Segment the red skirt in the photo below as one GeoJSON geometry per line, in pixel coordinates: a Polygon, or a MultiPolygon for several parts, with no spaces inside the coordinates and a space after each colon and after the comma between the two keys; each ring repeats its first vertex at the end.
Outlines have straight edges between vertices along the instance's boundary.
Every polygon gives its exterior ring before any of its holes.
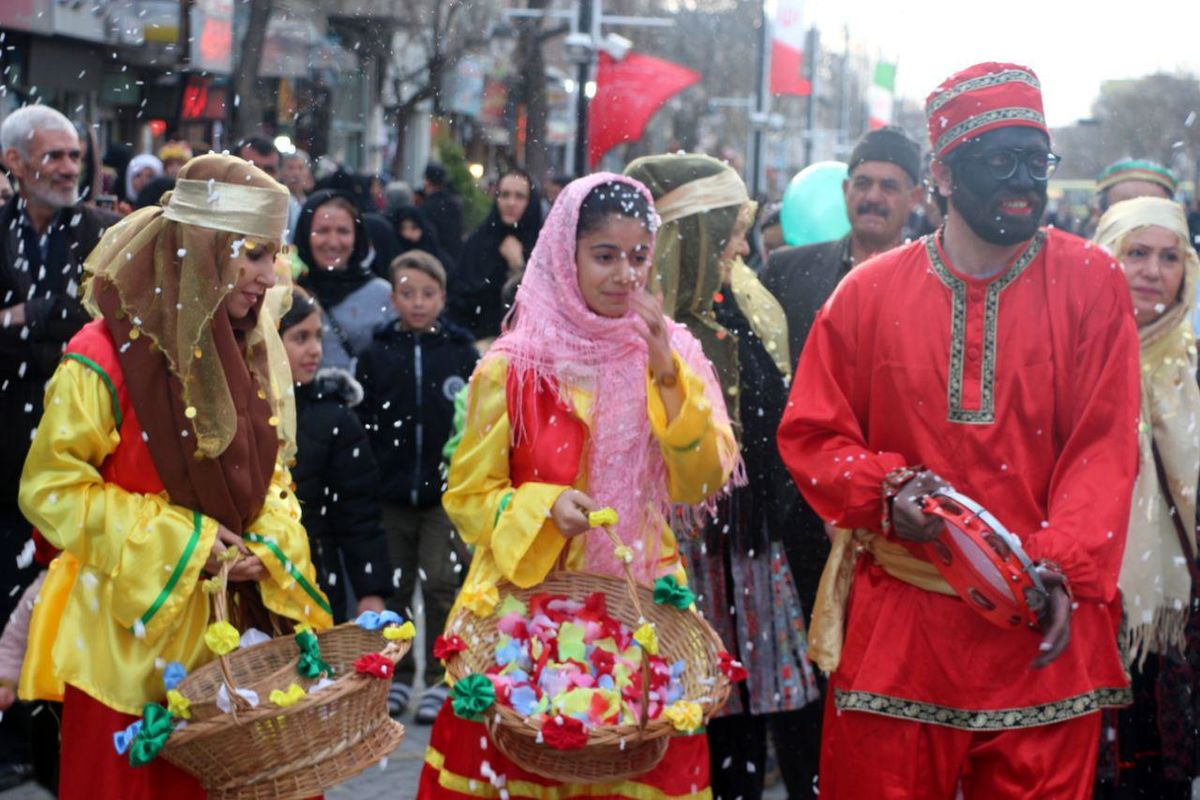
{"type": "Polygon", "coordinates": [[[204,800],[206,793],[194,777],[160,757],[143,767],[132,768],[127,755],[118,755],[113,745],[113,734],[137,721],[137,717],[113,710],[69,683],[65,688],[61,732],[61,751],[59,799],[68,800],[204,800]]]}
{"type": "Polygon", "coordinates": [[[562,784],[520,769],[499,752],[489,738],[483,723],[467,721],[455,716],[447,700],[434,724],[417,795],[418,800],[470,800],[501,797],[500,788],[484,775],[484,767],[507,792],[506,797],[512,800],[650,800],[707,800],[711,798],[707,738],[702,734],[672,736],[662,761],[652,770],[635,778],[604,785],[562,784]]]}

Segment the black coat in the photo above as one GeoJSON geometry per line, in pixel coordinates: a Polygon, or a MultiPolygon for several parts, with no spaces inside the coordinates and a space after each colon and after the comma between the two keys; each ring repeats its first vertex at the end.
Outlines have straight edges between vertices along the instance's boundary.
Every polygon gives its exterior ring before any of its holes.
{"type": "Polygon", "coordinates": [[[491,213],[465,243],[449,288],[449,314],[456,323],[470,330],[477,339],[496,337],[500,332],[502,320],[509,309],[502,294],[510,274],[510,267],[500,253],[500,245],[509,236],[514,236],[521,242],[524,260],[527,264],[537,240],[542,224],[540,196],[535,187],[531,187],[529,203],[516,225],[506,225],[501,218],[497,203],[493,203],[491,213]]]}
{"type": "Polygon", "coordinates": [[[848,236],[842,239],[777,251],[770,256],[767,266],[760,275],[761,282],[778,299],[784,310],[788,322],[790,353],[793,365],[797,363],[816,314],[851,267],[849,255],[850,241],[848,236]]]}
{"type": "Polygon", "coordinates": [[[321,587],[329,598],[337,621],[346,620],[346,587],[329,576],[347,574],[355,597],[368,595],[389,596],[393,591],[392,574],[385,535],[380,523],[379,472],[364,429],[350,407],[361,398],[361,387],[346,371],[338,369],[322,369],[310,384],[296,387],[298,453],[292,474],[321,587]]]}
{"type": "MultiPolygon", "coordinates": [[[[448,276],[454,275],[456,265],[448,251],[442,247],[436,230],[421,209],[415,206],[409,205],[399,207],[389,212],[388,218],[399,245],[398,256],[413,250],[421,250],[437,258],[448,276]],[[399,231],[403,221],[409,221],[421,230],[421,238],[415,243],[404,238],[399,231]]],[[[391,281],[390,270],[384,277],[391,281]]]]}
{"type": "Polygon", "coordinates": [[[50,247],[51,268],[58,285],[35,273],[22,256],[17,195],[0,209],[0,310],[24,303],[27,328],[0,325],[0,418],[5,419],[7,444],[0,459],[0,505],[16,506],[19,478],[30,443],[31,433],[41,419],[45,386],[60,361],[65,344],[90,318],[80,301],[81,266],[106,229],[120,218],[108,211],[82,205],[63,210],[51,225],[61,229],[61,245],[50,247]]]}
{"type": "Polygon", "coordinates": [[[383,476],[382,499],[421,509],[440,502],[444,483],[441,471],[441,450],[452,433],[455,397],[466,384],[479,358],[470,333],[442,320],[432,332],[419,334],[403,329],[398,321],[378,331],[370,349],[358,361],[358,375],[366,394],[358,412],[368,430],[383,476]]]}
{"type": "Polygon", "coordinates": [[[456,263],[460,260],[463,244],[463,204],[461,198],[448,190],[444,189],[427,196],[422,204],[421,209],[435,229],[440,244],[456,263]]]}

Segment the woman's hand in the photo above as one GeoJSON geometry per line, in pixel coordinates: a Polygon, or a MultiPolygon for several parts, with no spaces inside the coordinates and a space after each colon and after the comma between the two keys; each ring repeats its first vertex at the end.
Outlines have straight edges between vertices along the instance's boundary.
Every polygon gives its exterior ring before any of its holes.
{"type": "Polygon", "coordinates": [[[588,521],[588,513],[600,510],[600,505],[583,492],[573,489],[568,489],[561,493],[551,509],[550,514],[551,518],[565,537],[570,538],[587,532],[592,527],[588,521]]]}
{"type": "Polygon", "coordinates": [[[228,579],[231,582],[257,581],[267,576],[267,571],[261,560],[252,554],[240,536],[221,525],[209,557],[204,568],[207,573],[215,576],[221,572],[223,554],[233,547],[242,553],[230,569],[228,579]]]}
{"type": "Polygon", "coordinates": [[[511,271],[515,271],[521,269],[524,265],[524,257],[523,246],[520,240],[515,236],[510,234],[503,239],[499,247],[499,252],[511,271]]]}
{"type": "Polygon", "coordinates": [[[637,330],[649,347],[649,366],[656,377],[674,373],[674,361],[661,300],[643,291],[636,291],[631,295],[629,305],[637,316],[637,330]]]}
{"type": "Polygon", "coordinates": [[[383,612],[386,607],[383,598],[377,595],[367,595],[359,599],[357,607],[357,614],[361,614],[366,611],[372,611],[378,613],[383,612]]]}

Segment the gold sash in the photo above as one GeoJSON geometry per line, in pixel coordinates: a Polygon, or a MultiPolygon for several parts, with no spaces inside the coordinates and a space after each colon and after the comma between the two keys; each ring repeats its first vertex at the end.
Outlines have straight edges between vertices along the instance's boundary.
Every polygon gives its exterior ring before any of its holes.
{"type": "Polygon", "coordinates": [[[931,563],[915,556],[906,548],[870,531],[864,530],[837,529],[829,556],[821,576],[808,636],[808,657],[824,672],[831,673],[838,668],[843,645],[848,599],[859,554],[866,550],[886,573],[897,579],[926,590],[948,595],[957,594],[931,563]]]}

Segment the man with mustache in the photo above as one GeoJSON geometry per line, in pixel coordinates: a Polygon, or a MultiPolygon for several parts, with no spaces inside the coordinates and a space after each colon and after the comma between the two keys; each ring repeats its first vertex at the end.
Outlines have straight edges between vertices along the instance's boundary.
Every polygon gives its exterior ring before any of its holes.
{"type": "Polygon", "coordinates": [[[880,256],[850,273],[817,316],[800,360],[779,434],[779,449],[806,499],[837,531],[810,628],[810,656],[831,675],[822,746],[820,785],[822,798],[939,797],[1090,799],[1100,730],[1100,709],[1129,702],[1128,682],[1115,644],[1120,605],[1116,588],[1137,465],[1138,341],[1123,270],[1110,256],[1071,234],[1039,227],[1054,164],[1037,76],[1025,66],[985,62],[951,76],[929,95],[926,106],[937,192],[949,201],[946,220],[939,232],[880,256]],[[995,626],[973,611],[930,564],[919,545],[941,535],[944,526],[920,508],[923,495],[947,483],[977,500],[1019,537],[1046,589],[1036,628],[995,626]]]}
{"type": "Polygon", "coordinates": [[[816,312],[853,266],[902,243],[904,225],[921,200],[920,180],[921,158],[919,146],[899,127],[886,127],[866,133],[857,143],[848,161],[849,175],[843,183],[843,192],[852,231],[841,239],[777,251],[772,254],[761,277],[763,284],[779,299],[787,317],[792,360],[798,359],[816,312]]]}

